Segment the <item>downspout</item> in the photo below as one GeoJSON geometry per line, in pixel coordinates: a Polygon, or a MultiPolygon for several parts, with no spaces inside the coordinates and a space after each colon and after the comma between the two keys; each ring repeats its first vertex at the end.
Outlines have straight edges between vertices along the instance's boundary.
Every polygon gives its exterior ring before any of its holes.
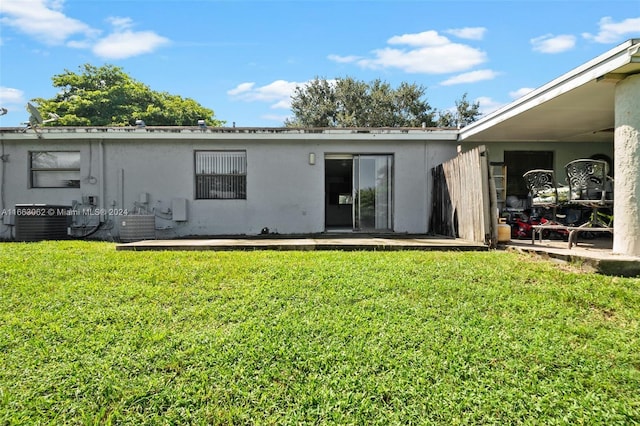
{"type": "Polygon", "coordinates": [[[425,190],[424,199],[424,210],[426,214],[425,221],[425,226],[426,234],[433,232],[430,228],[431,218],[433,211],[433,181],[430,182],[429,176],[432,174],[431,171],[432,167],[430,167],[428,144],[426,140],[423,143],[423,149],[424,173],[423,177],[424,179],[424,192],[425,190]],[[431,182],[431,186],[429,185],[431,182]]]}
{"type": "Polygon", "coordinates": [[[5,216],[9,215],[6,208],[5,199],[6,177],[6,166],[8,162],[8,156],[5,152],[5,142],[3,138],[0,142],[0,162],[2,166],[2,170],[0,173],[0,212],[3,212],[0,215],[0,224],[6,229],[1,233],[4,234],[8,229],[9,233],[9,240],[12,237],[11,226],[5,224],[5,216]]]}
{"type": "MultiPolygon", "coordinates": [[[[5,212],[5,176],[6,162],[8,162],[8,157],[5,156],[5,147],[4,138],[0,140],[0,162],[2,165],[2,171],[0,175],[0,211],[5,212]]],[[[7,109],[3,108],[0,108],[0,116],[7,114],[7,109]]],[[[4,220],[2,218],[2,224],[4,224],[4,220]]],[[[0,219],[3,215],[0,215],[0,219]]]]}
{"type": "Polygon", "coordinates": [[[0,142],[0,163],[2,163],[2,173],[0,173],[0,210],[3,214],[0,217],[0,221],[2,222],[2,226],[6,226],[4,223],[4,217],[6,214],[6,210],[4,202],[4,197],[5,179],[7,167],[7,163],[9,160],[8,156],[5,155],[4,150],[4,138],[0,142]]]}
{"type": "Polygon", "coordinates": [[[8,162],[8,158],[5,154],[5,147],[4,138],[0,142],[0,162],[2,165],[2,171],[0,177],[0,208],[3,212],[5,209],[5,180],[6,172],[5,174],[6,166],[6,162],[8,162]]]}
{"type": "Polygon", "coordinates": [[[100,139],[99,143],[100,159],[99,158],[100,169],[99,173],[100,173],[99,206],[100,204],[101,211],[105,211],[106,206],[105,201],[106,188],[105,175],[105,150],[104,146],[103,139],[100,139]]]}

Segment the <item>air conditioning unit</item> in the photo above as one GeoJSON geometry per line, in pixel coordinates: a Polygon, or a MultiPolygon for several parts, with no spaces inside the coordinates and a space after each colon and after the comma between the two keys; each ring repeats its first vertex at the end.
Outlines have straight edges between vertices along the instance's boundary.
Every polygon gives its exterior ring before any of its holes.
{"type": "Polygon", "coordinates": [[[127,215],[123,216],[118,216],[119,232],[119,237],[122,242],[131,242],[145,240],[152,240],[156,238],[155,231],[155,215],[127,215]]]}
{"type": "Polygon", "coordinates": [[[30,242],[48,240],[64,240],[69,238],[68,229],[71,224],[71,206],[39,204],[17,204],[15,207],[15,239],[18,241],[30,242]]]}

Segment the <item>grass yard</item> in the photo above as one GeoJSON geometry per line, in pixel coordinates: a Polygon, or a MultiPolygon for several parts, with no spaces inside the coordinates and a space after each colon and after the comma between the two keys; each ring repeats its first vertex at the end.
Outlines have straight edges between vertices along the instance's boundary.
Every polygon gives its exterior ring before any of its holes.
{"type": "Polygon", "coordinates": [[[640,280],[583,273],[515,253],[497,252],[140,252],[116,251],[113,244],[84,242],[0,243],[0,424],[383,424],[640,424],[640,280]]]}

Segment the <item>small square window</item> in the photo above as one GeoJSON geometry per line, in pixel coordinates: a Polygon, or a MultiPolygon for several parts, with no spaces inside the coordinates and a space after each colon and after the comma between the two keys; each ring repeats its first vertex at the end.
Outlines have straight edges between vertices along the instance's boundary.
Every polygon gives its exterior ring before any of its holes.
{"type": "Polygon", "coordinates": [[[195,156],[195,183],[196,187],[195,196],[196,199],[246,199],[246,151],[196,151],[195,156]]]}

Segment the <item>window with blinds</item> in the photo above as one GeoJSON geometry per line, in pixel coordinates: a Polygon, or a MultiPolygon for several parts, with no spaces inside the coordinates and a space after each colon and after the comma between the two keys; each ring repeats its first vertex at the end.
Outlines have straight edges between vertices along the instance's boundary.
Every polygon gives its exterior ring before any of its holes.
{"type": "Polygon", "coordinates": [[[80,188],[80,162],[81,160],[79,151],[41,151],[37,152],[30,152],[30,188],[80,188]]]}
{"type": "Polygon", "coordinates": [[[195,176],[196,183],[195,199],[246,199],[246,151],[195,151],[195,176]]]}

